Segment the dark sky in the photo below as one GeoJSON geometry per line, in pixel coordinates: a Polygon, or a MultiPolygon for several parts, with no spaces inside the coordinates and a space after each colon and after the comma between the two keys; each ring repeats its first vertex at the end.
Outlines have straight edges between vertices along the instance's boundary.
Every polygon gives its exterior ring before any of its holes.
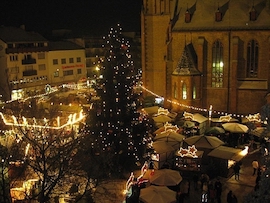
{"type": "Polygon", "coordinates": [[[49,32],[54,29],[71,29],[77,33],[93,34],[100,33],[107,33],[110,27],[119,22],[122,26],[124,31],[140,31],[140,20],[141,0],[1,0],[0,25],[9,26],[18,26],[24,24],[27,30],[37,31],[42,33],[49,32]]]}

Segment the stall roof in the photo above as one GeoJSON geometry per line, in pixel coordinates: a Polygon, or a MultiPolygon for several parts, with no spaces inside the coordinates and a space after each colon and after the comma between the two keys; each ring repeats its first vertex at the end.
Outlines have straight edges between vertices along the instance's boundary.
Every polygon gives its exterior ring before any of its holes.
{"type": "Polygon", "coordinates": [[[143,110],[148,114],[156,114],[158,112],[159,106],[151,106],[153,107],[148,107],[141,109],[143,110]]]}
{"type": "Polygon", "coordinates": [[[194,113],[196,114],[193,114],[193,119],[192,120],[197,122],[200,123],[201,123],[205,122],[209,119],[204,116],[198,113],[194,113]]]}
{"type": "Polygon", "coordinates": [[[214,149],[209,153],[208,152],[208,156],[210,156],[223,159],[230,160],[239,161],[245,156],[241,155],[241,153],[242,149],[238,149],[231,147],[224,146],[220,146],[214,149]]]}

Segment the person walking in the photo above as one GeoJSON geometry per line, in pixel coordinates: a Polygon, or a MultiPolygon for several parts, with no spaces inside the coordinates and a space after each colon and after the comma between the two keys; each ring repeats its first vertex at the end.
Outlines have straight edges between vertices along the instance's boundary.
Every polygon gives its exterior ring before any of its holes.
{"type": "Polygon", "coordinates": [[[227,203],[232,203],[233,194],[231,190],[227,193],[227,203]]]}
{"type": "Polygon", "coordinates": [[[221,183],[219,178],[218,178],[215,183],[216,195],[217,203],[221,203],[221,199],[222,189],[222,183],[221,183]]]}
{"type": "Polygon", "coordinates": [[[216,190],[212,182],[211,184],[210,182],[209,187],[209,195],[210,203],[215,203],[216,195],[216,190]]]}
{"type": "Polygon", "coordinates": [[[240,170],[240,166],[239,162],[236,162],[233,169],[234,170],[235,180],[239,180],[240,170]]]}
{"type": "Polygon", "coordinates": [[[227,203],[238,203],[238,201],[236,195],[230,190],[227,194],[227,203]]]}
{"type": "Polygon", "coordinates": [[[253,172],[253,177],[255,175],[259,167],[259,164],[257,160],[253,160],[252,162],[253,172]]]}

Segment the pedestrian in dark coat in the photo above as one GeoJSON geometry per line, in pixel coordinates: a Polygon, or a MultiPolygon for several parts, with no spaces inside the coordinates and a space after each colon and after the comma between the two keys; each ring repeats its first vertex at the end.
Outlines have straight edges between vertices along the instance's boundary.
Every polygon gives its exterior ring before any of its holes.
{"type": "Polygon", "coordinates": [[[217,203],[221,203],[221,199],[222,187],[222,182],[221,184],[220,179],[217,179],[215,183],[216,194],[217,202],[217,203]]]}
{"type": "Polygon", "coordinates": [[[240,165],[239,162],[236,162],[233,169],[234,170],[235,180],[239,180],[240,169],[240,165]]]}
{"type": "Polygon", "coordinates": [[[232,196],[233,194],[231,190],[227,193],[227,203],[232,203],[232,196]]]}

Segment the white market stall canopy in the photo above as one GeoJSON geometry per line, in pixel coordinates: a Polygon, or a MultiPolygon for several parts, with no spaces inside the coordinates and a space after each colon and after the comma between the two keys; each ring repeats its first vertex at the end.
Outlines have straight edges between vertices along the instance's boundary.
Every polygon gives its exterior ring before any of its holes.
{"type": "Polygon", "coordinates": [[[214,149],[209,153],[208,152],[208,156],[219,158],[223,159],[228,160],[240,161],[245,155],[240,152],[244,151],[242,149],[238,149],[231,147],[224,146],[220,146],[214,149]]]}
{"type": "Polygon", "coordinates": [[[205,122],[209,119],[204,116],[198,113],[194,113],[196,114],[193,114],[193,119],[192,120],[197,122],[200,123],[201,123],[205,122]]]}
{"type": "Polygon", "coordinates": [[[151,107],[147,107],[142,109],[142,111],[146,112],[148,114],[156,114],[158,112],[159,106],[153,106],[151,107]]]}

